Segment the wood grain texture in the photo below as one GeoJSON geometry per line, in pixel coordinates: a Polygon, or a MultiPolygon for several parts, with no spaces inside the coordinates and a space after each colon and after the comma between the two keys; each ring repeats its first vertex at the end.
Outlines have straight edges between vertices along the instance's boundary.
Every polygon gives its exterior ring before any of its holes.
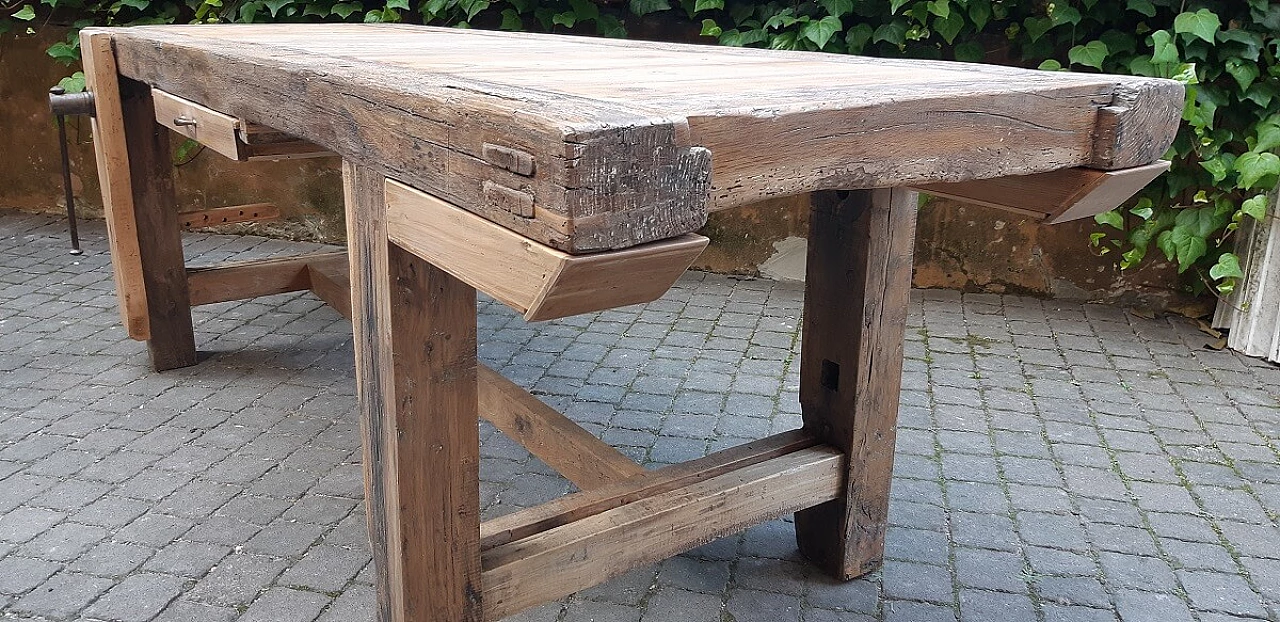
{"type": "Polygon", "coordinates": [[[187,229],[248,222],[254,222],[279,219],[281,211],[272,203],[256,203],[252,204],[219,207],[202,210],[179,212],[178,217],[180,226],[187,229]]]}
{"type": "Polygon", "coordinates": [[[404,621],[409,622],[478,622],[482,621],[479,533],[480,520],[476,356],[476,294],[473,288],[392,243],[388,249],[391,286],[391,341],[394,354],[394,424],[397,460],[393,480],[399,488],[399,507],[388,508],[399,516],[401,541],[397,543],[404,573],[397,579],[404,593],[404,621]]]}
{"type": "Polygon", "coordinates": [[[1172,81],[937,62],[872,59],[835,55],[391,25],[289,25],[140,27],[116,32],[122,72],[232,116],[254,119],[380,171],[552,247],[574,253],[631,246],[692,231],[705,221],[707,207],[722,208],[770,197],[834,188],[897,186],[1029,174],[1071,167],[1122,168],[1149,163],[1166,148],[1177,125],[1182,88],[1172,81]],[[497,185],[533,197],[532,218],[526,204],[491,187],[497,185]]]}
{"type": "Polygon", "coordinates": [[[312,292],[341,315],[349,320],[352,320],[352,301],[349,268],[346,252],[341,256],[328,261],[308,262],[307,267],[312,292]]]}
{"type": "Polygon", "coordinates": [[[818,440],[805,431],[788,431],[711,454],[699,459],[646,472],[628,480],[573,494],[539,505],[500,516],[481,524],[481,548],[487,549],[502,545],[642,499],[664,493],[738,469],[816,445],[818,440]]]}
{"type": "Polygon", "coordinates": [[[155,121],[185,137],[196,141],[215,152],[233,160],[241,160],[240,142],[236,136],[241,124],[236,117],[225,114],[171,94],[159,89],[154,89],[152,95],[155,102],[155,121]]]}
{"type": "Polygon", "coordinates": [[[847,477],[840,499],[796,513],[797,539],[803,554],[837,579],[849,580],[877,568],[883,555],[901,378],[904,330],[909,298],[916,213],[916,194],[903,188],[814,194],[810,229],[803,322],[800,398],[805,429],[848,454],[847,477]]]}
{"type": "Polygon", "coordinates": [[[844,456],[830,447],[820,446],[794,452],[656,495],[486,551],[483,557],[484,610],[486,619],[496,620],[535,605],[567,595],[649,563],[653,563],[782,514],[831,500],[840,494],[844,456]]]}
{"type": "Polygon", "coordinates": [[[324,266],[347,270],[347,251],[338,251],[290,257],[226,263],[219,265],[187,268],[187,275],[190,305],[195,306],[234,300],[239,300],[275,294],[312,289],[310,268],[324,266]]]}
{"type": "Polygon", "coordinates": [[[86,89],[94,95],[96,113],[91,119],[96,158],[112,260],[112,268],[121,318],[129,337],[144,341],[149,335],[148,317],[138,245],[136,218],[134,209],[128,150],[120,98],[119,81],[111,33],[82,31],[80,36],[86,84],[86,89]]]}
{"type": "Polygon", "coordinates": [[[527,321],[545,320],[655,300],[668,290],[709,242],[695,233],[629,248],[586,255],[572,255],[539,243],[442,200],[395,181],[388,181],[386,187],[388,237],[394,242],[522,313],[527,321]]]}
{"type": "Polygon", "coordinates": [[[377,595],[375,622],[408,622],[404,614],[406,606],[402,528],[399,514],[398,447],[395,413],[395,391],[391,337],[391,301],[383,187],[384,178],[375,171],[343,162],[343,178],[348,245],[357,396],[361,420],[362,452],[367,517],[377,595]]]}
{"type": "Polygon", "coordinates": [[[478,367],[479,415],[581,489],[587,490],[642,474],[644,469],[620,452],[597,438],[557,411],[492,369],[482,365],[478,367]]]}
{"type": "Polygon", "coordinates": [[[172,174],[173,170],[169,136],[154,120],[154,107],[150,89],[146,84],[120,77],[119,90],[125,141],[128,155],[129,178],[137,240],[138,260],[146,302],[148,334],[147,341],[153,367],[158,371],[187,367],[197,362],[197,355],[172,174]]]}
{"type": "Polygon", "coordinates": [[[918,186],[917,190],[934,195],[1019,213],[1053,224],[1087,217],[1116,208],[1139,191],[1170,166],[1169,161],[1158,161],[1141,167],[1111,171],[1083,168],[1062,169],[1046,173],[944,184],[930,184],[918,186]]]}

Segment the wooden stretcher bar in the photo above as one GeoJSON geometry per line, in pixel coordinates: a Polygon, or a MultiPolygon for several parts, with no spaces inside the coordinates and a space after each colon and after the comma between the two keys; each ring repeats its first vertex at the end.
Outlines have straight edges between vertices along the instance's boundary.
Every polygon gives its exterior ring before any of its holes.
{"type": "Polygon", "coordinates": [[[550,600],[559,598],[647,564],[659,561],[758,523],[838,498],[842,492],[844,453],[825,445],[796,451],[593,515],[484,552],[481,557],[484,619],[496,620],[550,600]]]}
{"type": "Polygon", "coordinates": [[[254,204],[221,207],[209,209],[179,212],[178,216],[181,226],[186,229],[250,222],[256,222],[279,219],[280,211],[273,203],[256,203],[254,204]]]}

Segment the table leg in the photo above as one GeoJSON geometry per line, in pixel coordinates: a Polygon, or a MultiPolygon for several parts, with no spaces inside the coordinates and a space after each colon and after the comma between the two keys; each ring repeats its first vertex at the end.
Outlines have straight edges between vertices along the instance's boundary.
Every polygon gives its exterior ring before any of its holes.
{"type": "Polygon", "coordinates": [[[916,193],[902,189],[815,193],[809,240],[802,344],[800,397],[805,428],[848,455],[847,476],[842,498],[796,513],[797,539],[802,553],[833,576],[846,581],[876,569],[882,560],[901,381],[904,329],[910,290],[916,214],[916,193]]]}
{"type": "Polygon", "coordinates": [[[159,371],[195,365],[197,358],[185,265],[181,241],[172,173],[173,167],[168,130],[156,123],[151,90],[147,84],[120,77],[120,100],[136,227],[138,255],[144,288],[149,329],[148,344],[153,366],[159,371]]]}
{"type": "Polygon", "coordinates": [[[362,421],[367,511],[377,581],[379,622],[477,622],[482,619],[480,574],[475,289],[388,241],[386,233],[384,178],[376,172],[344,163],[358,390],[362,421]]]}

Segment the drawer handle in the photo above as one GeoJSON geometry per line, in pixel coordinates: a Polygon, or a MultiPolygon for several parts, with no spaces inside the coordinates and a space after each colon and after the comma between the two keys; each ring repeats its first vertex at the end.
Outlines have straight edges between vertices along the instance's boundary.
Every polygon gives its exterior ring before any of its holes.
{"type": "Polygon", "coordinates": [[[186,116],[178,116],[173,121],[174,126],[191,126],[193,127],[198,125],[198,121],[192,117],[186,116]]]}

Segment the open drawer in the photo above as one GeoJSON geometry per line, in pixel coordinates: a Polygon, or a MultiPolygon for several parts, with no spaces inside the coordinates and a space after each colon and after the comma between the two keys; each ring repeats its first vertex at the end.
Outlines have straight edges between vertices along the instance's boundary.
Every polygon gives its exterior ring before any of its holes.
{"type": "Polygon", "coordinates": [[[335,154],[317,145],[267,127],[217,111],[153,87],[152,92],[157,122],[191,139],[224,156],[237,161],[269,160],[330,156],[335,154]]]}

